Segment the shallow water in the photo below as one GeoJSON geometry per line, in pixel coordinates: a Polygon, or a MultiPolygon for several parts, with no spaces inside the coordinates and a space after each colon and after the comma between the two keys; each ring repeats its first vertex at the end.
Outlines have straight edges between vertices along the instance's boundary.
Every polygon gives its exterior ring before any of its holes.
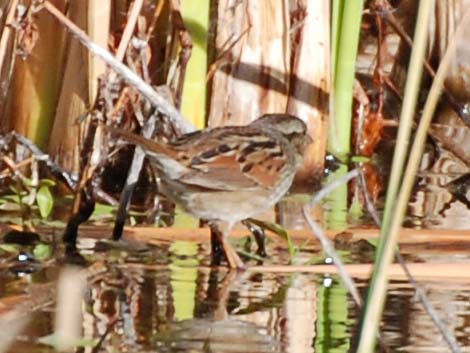
{"type": "MultiPolygon", "coordinates": [[[[353,339],[359,312],[336,276],[307,274],[278,274],[262,272],[230,272],[223,268],[211,268],[207,266],[208,258],[207,244],[180,242],[154,247],[145,252],[130,252],[119,250],[93,251],[96,241],[89,239],[81,240],[82,252],[88,261],[107,260],[106,271],[91,282],[82,305],[81,325],[85,339],[103,339],[96,352],[288,352],[296,353],[331,352],[351,352],[354,345],[353,339]]],[[[414,292],[407,282],[393,281],[390,286],[381,334],[384,344],[392,350],[407,352],[447,352],[446,344],[414,296],[414,292]]],[[[462,347],[470,347],[470,341],[468,333],[470,293],[469,284],[425,283],[428,296],[450,329],[457,337],[462,347]]],[[[16,273],[6,267],[1,273],[1,301],[13,297],[40,283],[48,283],[55,280],[59,271],[58,267],[43,262],[34,267],[16,266],[16,273]],[[26,269],[31,273],[21,272],[26,269]]],[[[53,348],[38,342],[39,338],[51,334],[53,330],[54,305],[41,305],[40,310],[31,313],[32,320],[25,331],[8,352],[56,352],[53,348]]],[[[273,263],[286,263],[286,252],[272,242],[268,248],[273,263]]],[[[305,247],[299,254],[297,260],[304,263],[316,255],[317,261],[323,255],[305,247]]],[[[364,255],[364,245],[347,253],[342,252],[349,263],[364,255]]],[[[468,254],[438,255],[438,261],[468,260],[468,254]]],[[[430,261],[437,256],[423,253],[423,257],[430,261]]],[[[408,255],[419,262],[421,254],[408,255]]],[[[364,281],[357,281],[363,292],[365,285],[364,281]]],[[[92,351],[90,346],[83,351],[92,351]]]]}

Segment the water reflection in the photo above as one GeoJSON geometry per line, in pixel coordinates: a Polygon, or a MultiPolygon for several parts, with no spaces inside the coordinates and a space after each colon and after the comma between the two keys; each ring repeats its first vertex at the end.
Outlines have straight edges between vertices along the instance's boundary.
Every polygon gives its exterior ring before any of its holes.
{"type": "Polygon", "coordinates": [[[123,267],[108,274],[105,279],[95,284],[91,290],[84,321],[86,336],[93,337],[108,335],[107,340],[113,341],[119,336],[120,349],[131,350],[155,350],[163,352],[312,352],[317,318],[317,282],[306,276],[278,277],[271,274],[255,274],[232,272],[226,270],[188,267],[173,265],[169,271],[155,271],[141,270],[135,267],[123,267]],[[196,281],[190,281],[187,271],[196,281]]]}
{"type": "MultiPolygon", "coordinates": [[[[91,282],[82,306],[83,318],[83,335],[85,339],[102,340],[98,347],[77,348],[77,352],[261,352],[290,353],[353,352],[353,343],[359,312],[336,277],[310,274],[281,274],[257,272],[230,272],[226,269],[201,266],[207,259],[206,248],[196,243],[175,242],[154,250],[160,254],[131,255],[119,258],[118,253],[94,253],[95,258],[109,260],[105,274],[91,282]],[[165,258],[167,262],[158,262],[165,258]]],[[[415,298],[412,288],[406,282],[391,282],[381,334],[386,345],[392,350],[408,352],[447,352],[447,346],[415,298]]],[[[470,345],[468,337],[470,290],[467,284],[425,283],[427,294],[444,320],[457,337],[462,347],[470,345]]],[[[38,343],[37,339],[53,332],[53,305],[32,313],[32,322],[9,352],[56,352],[52,348],[38,343]]],[[[23,294],[25,287],[34,282],[49,283],[57,277],[58,267],[47,267],[39,272],[22,276],[5,270],[1,273],[0,300],[23,294]]],[[[311,251],[302,250],[299,255],[300,260],[306,260],[312,256],[311,251]]],[[[359,282],[359,286],[364,291],[366,282],[359,282]]],[[[416,253],[416,261],[426,255],[416,253]]],[[[275,254],[272,246],[269,253],[275,254]]]]}
{"type": "MultiPolygon", "coordinates": [[[[414,291],[405,283],[396,282],[392,283],[384,316],[383,335],[390,348],[398,348],[403,352],[450,352],[449,348],[439,332],[414,296],[414,291]]],[[[434,284],[432,289],[428,289],[427,294],[428,298],[435,308],[449,331],[456,336],[459,346],[466,352],[469,346],[468,326],[470,318],[468,307],[470,296],[470,290],[462,288],[458,289],[449,284],[434,284]]]]}

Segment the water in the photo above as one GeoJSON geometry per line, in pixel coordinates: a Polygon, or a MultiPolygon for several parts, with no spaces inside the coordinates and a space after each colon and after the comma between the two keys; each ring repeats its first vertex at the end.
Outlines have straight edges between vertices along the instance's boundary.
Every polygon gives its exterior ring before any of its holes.
{"type": "MultiPolygon", "coordinates": [[[[223,268],[211,268],[206,265],[209,259],[207,245],[179,241],[155,247],[145,252],[128,252],[119,249],[94,252],[95,240],[85,239],[80,244],[87,247],[82,252],[89,261],[107,261],[106,270],[91,281],[82,304],[82,316],[79,320],[85,342],[102,340],[95,352],[290,352],[294,353],[351,352],[360,313],[335,275],[302,273],[280,274],[262,271],[231,272],[223,268]]],[[[446,344],[414,296],[414,291],[407,282],[391,281],[381,334],[384,344],[393,351],[410,352],[447,352],[446,344]]],[[[428,296],[449,328],[456,336],[461,347],[470,347],[468,330],[470,319],[470,287],[467,283],[433,282],[424,283],[428,296]]],[[[23,303],[28,300],[20,297],[40,284],[54,283],[60,268],[49,259],[34,267],[16,265],[15,272],[7,265],[1,272],[1,291],[0,306],[12,307],[12,298],[18,298],[23,303]]],[[[30,311],[31,321],[8,352],[56,352],[52,347],[39,343],[39,339],[53,332],[54,305],[43,303],[30,311]]],[[[278,243],[272,242],[268,248],[272,257],[269,263],[287,263],[286,250],[278,248],[278,243]]],[[[343,253],[348,262],[363,260],[365,248],[363,244],[343,253]]],[[[314,256],[321,260],[322,254],[314,247],[304,247],[296,260],[304,263],[314,256]]],[[[432,261],[436,254],[422,249],[417,254],[410,248],[405,248],[414,261],[425,260],[432,261]]],[[[463,252],[459,255],[440,254],[437,260],[450,262],[458,255],[461,262],[468,260],[468,255],[463,252]]],[[[40,290],[33,289],[33,297],[40,302],[40,290]]],[[[364,291],[366,282],[358,280],[359,290],[364,291]]],[[[88,346],[81,351],[92,352],[92,348],[88,346]]]]}

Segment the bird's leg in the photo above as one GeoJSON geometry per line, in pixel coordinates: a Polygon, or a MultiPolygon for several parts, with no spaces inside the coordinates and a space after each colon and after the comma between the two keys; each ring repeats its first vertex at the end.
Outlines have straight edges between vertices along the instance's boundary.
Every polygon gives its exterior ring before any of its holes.
{"type": "Polygon", "coordinates": [[[252,234],[254,237],[257,245],[257,249],[256,254],[261,257],[267,257],[266,246],[265,244],[266,240],[264,229],[258,225],[254,223],[248,219],[247,219],[243,221],[242,222],[252,234]]]}
{"type": "Polygon", "coordinates": [[[228,263],[230,268],[243,269],[245,269],[245,266],[243,262],[240,258],[235,250],[232,245],[224,235],[221,241],[222,241],[222,245],[224,248],[228,263]]]}
{"type": "Polygon", "coordinates": [[[220,231],[218,233],[220,237],[220,241],[224,250],[228,263],[230,268],[244,269],[245,265],[238,255],[236,251],[228,240],[228,236],[229,236],[233,226],[233,224],[229,224],[225,222],[217,222],[216,226],[217,226],[220,231]]]}
{"type": "Polygon", "coordinates": [[[224,248],[223,248],[221,240],[223,236],[217,224],[211,223],[210,222],[211,238],[211,266],[220,266],[222,260],[225,259],[225,255],[224,248]]]}

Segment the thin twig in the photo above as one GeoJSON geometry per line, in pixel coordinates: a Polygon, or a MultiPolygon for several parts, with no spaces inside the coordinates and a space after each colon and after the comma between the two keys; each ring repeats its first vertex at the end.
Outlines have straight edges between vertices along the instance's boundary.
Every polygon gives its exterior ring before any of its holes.
{"type": "Polygon", "coordinates": [[[343,185],[351,180],[355,178],[359,175],[359,172],[355,169],[342,176],[342,177],[335,180],[324,187],[313,196],[311,201],[310,203],[310,207],[312,207],[316,205],[330,193],[337,188],[343,185]]]}
{"type": "Polygon", "coordinates": [[[18,166],[11,158],[7,156],[3,156],[2,159],[3,162],[13,175],[17,177],[22,183],[28,192],[31,191],[31,190],[28,184],[26,176],[19,170],[18,166]]]}
{"type": "Polygon", "coordinates": [[[131,39],[133,34],[134,30],[136,24],[143,5],[144,0],[136,0],[133,4],[129,15],[128,20],[121,39],[118,48],[116,52],[116,60],[122,61],[125,55],[126,50],[131,39]]]}
{"type": "Polygon", "coordinates": [[[210,66],[207,72],[206,77],[206,82],[209,82],[215,74],[216,70],[221,68],[232,59],[230,55],[232,52],[232,50],[235,46],[249,31],[251,26],[245,29],[239,36],[232,41],[229,46],[225,50],[224,48],[229,40],[232,39],[233,35],[228,38],[227,42],[222,45],[221,52],[210,66]]]}
{"type": "Polygon", "coordinates": [[[165,3],[164,1],[159,1],[157,5],[155,7],[154,16],[153,14],[152,20],[149,25],[144,39],[146,42],[150,42],[149,41],[155,28],[158,17],[162,14],[163,7],[165,3]]]}
{"type": "Polygon", "coordinates": [[[74,189],[78,180],[76,175],[65,171],[59,166],[46,154],[30,140],[22,135],[13,131],[7,134],[0,138],[2,142],[0,145],[4,144],[8,144],[12,139],[14,139],[25,148],[29,150],[36,160],[44,162],[53,175],[59,178],[63,179],[68,187],[72,190],[74,189]]]}
{"type": "MultiPolygon", "coordinates": [[[[14,20],[17,10],[18,0],[12,0],[9,5],[8,11],[2,32],[0,40],[0,74],[4,72],[5,65],[6,61],[7,47],[11,37],[13,34],[12,24],[14,20]]],[[[5,99],[9,91],[9,87],[12,81],[14,65],[16,58],[15,52],[16,48],[16,36],[14,42],[12,46],[12,55],[8,71],[5,75],[2,82],[2,86],[0,90],[0,113],[2,116],[6,108],[5,99]]]]}
{"type": "Polygon", "coordinates": [[[0,40],[0,72],[2,72],[4,63],[6,58],[7,46],[10,40],[10,38],[13,33],[13,29],[12,25],[15,15],[18,3],[18,0],[14,0],[10,2],[6,19],[0,40]]]}
{"type": "Polygon", "coordinates": [[[42,4],[44,8],[62,24],[93,54],[100,58],[104,61],[131,86],[133,87],[151,102],[159,112],[165,115],[185,133],[194,131],[195,127],[184,118],[177,109],[159,94],[149,85],[142,80],[137,74],[133,72],[125,65],[120,62],[107,50],[90,40],[86,33],[78,27],[65,16],[54,6],[47,0],[38,5],[42,4]]]}
{"type": "Polygon", "coordinates": [[[318,239],[321,243],[323,249],[326,253],[333,261],[334,264],[338,270],[338,274],[342,280],[344,285],[352,296],[355,302],[358,307],[362,307],[362,300],[360,296],[356,286],[352,278],[347,271],[340,257],[336,252],[332,243],[328,238],[321,227],[311,218],[310,214],[310,206],[306,204],[303,208],[303,214],[308,224],[318,239]]]}
{"type": "Polygon", "coordinates": [[[359,173],[356,169],[349,172],[344,176],[332,182],[323,188],[312,198],[311,202],[303,207],[303,214],[308,224],[317,238],[320,242],[324,251],[333,261],[338,270],[338,273],[348,291],[350,292],[354,300],[360,308],[362,305],[362,300],[355,284],[353,280],[346,270],[340,256],[336,252],[332,243],[323,230],[311,217],[311,208],[335,189],[343,185],[359,175],[359,173]]]}
{"type": "Polygon", "coordinates": [[[92,348],[91,353],[97,353],[101,351],[103,347],[103,344],[108,335],[112,332],[117,323],[121,321],[122,320],[118,318],[114,318],[107,326],[105,332],[100,336],[99,340],[96,345],[92,348]]]}

